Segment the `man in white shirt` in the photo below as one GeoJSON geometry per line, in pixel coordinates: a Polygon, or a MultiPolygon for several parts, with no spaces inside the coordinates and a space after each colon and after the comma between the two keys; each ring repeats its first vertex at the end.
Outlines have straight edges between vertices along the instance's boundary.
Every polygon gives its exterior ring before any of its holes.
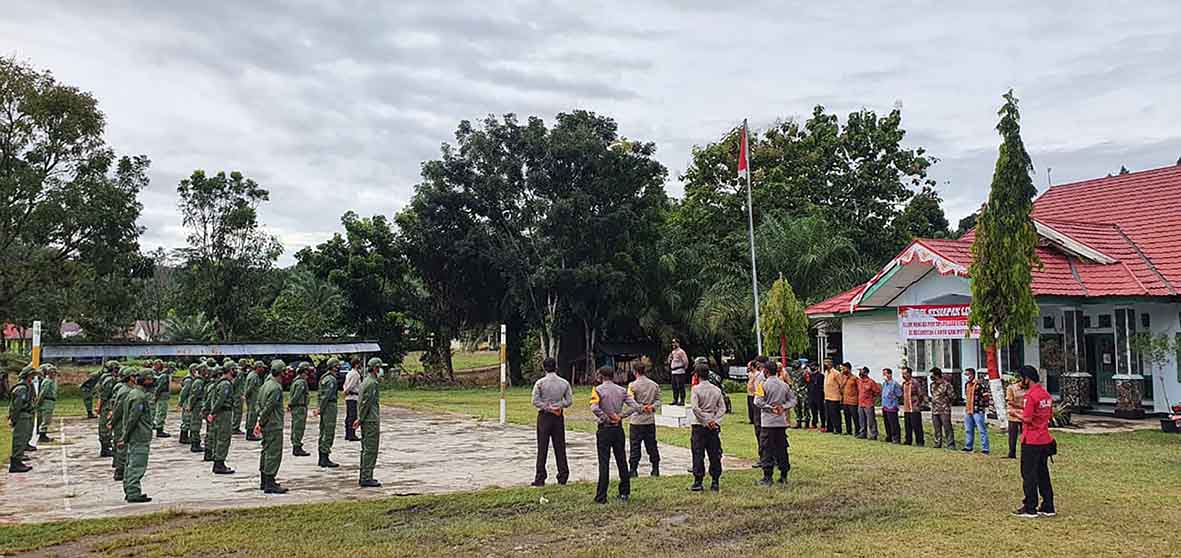
{"type": "Polygon", "coordinates": [[[678,339],[672,339],[672,349],[668,358],[668,364],[671,372],[673,396],[673,405],[685,405],[685,386],[687,382],[689,362],[687,354],[680,346],[678,339]]]}
{"type": "Polygon", "coordinates": [[[356,435],[354,424],[358,417],[358,403],[360,395],[360,385],[362,380],[360,366],[360,362],[356,360],[356,365],[352,366],[346,376],[343,386],[343,390],[345,394],[346,408],[346,414],[345,425],[346,429],[345,440],[352,441],[357,441],[360,439],[356,435]]]}

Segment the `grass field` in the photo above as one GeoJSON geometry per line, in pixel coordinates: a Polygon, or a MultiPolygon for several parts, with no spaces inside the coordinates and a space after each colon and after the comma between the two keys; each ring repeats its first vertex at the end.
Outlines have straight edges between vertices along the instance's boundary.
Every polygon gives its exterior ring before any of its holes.
{"type": "MultiPolygon", "coordinates": [[[[496,489],[448,495],[256,509],[0,527],[0,554],[66,543],[53,551],[63,555],[212,556],[318,556],[326,554],[350,556],[495,556],[510,555],[571,556],[739,556],[987,556],[1038,555],[1169,556],[1181,549],[1181,437],[1154,432],[1101,435],[1057,433],[1062,452],[1053,468],[1059,517],[1022,521],[1007,514],[1020,503],[1019,472],[1015,461],[943,450],[909,448],[812,432],[791,432],[792,483],[789,489],[757,489],[753,470],[726,471],[720,494],[689,494],[687,476],[638,479],[630,504],[593,505],[592,486],[496,489]]],[[[460,413],[494,419],[498,413],[496,389],[386,391],[384,402],[424,410],[460,413]]],[[[728,417],[722,434],[726,454],[753,459],[756,447],[740,400],[735,398],[736,414],[728,417]]],[[[530,426],[534,419],[526,387],[509,390],[509,421],[530,426]]],[[[588,388],[578,388],[569,421],[571,430],[592,430],[587,407],[588,388]]],[[[686,432],[661,429],[661,443],[687,445],[686,432]]],[[[1004,452],[1001,432],[992,439],[995,454],[1004,452]]],[[[397,451],[398,440],[383,440],[383,451],[397,451]]],[[[456,470],[479,463],[455,463],[456,470]]]]}
{"type": "MultiPolygon", "coordinates": [[[[491,366],[499,364],[499,353],[495,351],[476,351],[472,352],[461,351],[453,353],[453,366],[456,371],[491,366]]],[[[420,358],[422,354],[421,350],[407,353],[403,360],[402,367],[408,372],[423,372],[423,367],[420,358]]]]}

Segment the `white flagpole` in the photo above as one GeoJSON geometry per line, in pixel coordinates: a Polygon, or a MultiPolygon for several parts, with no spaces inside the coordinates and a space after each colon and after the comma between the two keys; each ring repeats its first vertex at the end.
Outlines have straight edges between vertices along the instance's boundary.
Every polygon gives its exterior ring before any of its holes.
{"type": "Polygon", "coordinates": [[[755,242],[753,226],[753,212],[751,178],[751,166],[749,142],[749,135],[746,118],[743,124],[743,136],[742,141],[745,152],[739,155],[745,158],[746,164],[747,193],[748,209],[748,228],[751,256],[752,280],[752,288],[754,303],[754,311],[756,330],[757,353],[762,356],[763,352],[761,329],[759,299],[757,281],[757,272],[755,242]]]}

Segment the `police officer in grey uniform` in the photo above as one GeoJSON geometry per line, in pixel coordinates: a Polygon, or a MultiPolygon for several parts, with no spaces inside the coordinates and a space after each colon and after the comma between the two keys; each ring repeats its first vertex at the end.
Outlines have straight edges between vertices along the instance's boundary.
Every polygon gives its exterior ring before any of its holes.
{"type": "Polygon", "coordinates": [[[788,411],[796,406],[798,399],[792,388],[780,378],[778,372],[778,362],[771,360],[766,363],[767,377],[757,388],[754,403],[761,411],[762,459],[763,478],[757,484],[764,486],[772,486],[773,468],[778,467],[780,474],[778,483],[786,485],[789,468],[788,445],[786,431],[788,424],[788,411]]]}
{"type": "Polygon", "coordinates": [[[647,366],[641,362],[634,367],[636,379],[628,386],[628,392],[641,407],[641,411],[631,416],[629,423],[630,452],[629,456],[630,474],[632,478],[637,477],[642,445],[646,449],[651,465],[651,476],[659,476],[659,466],[660,458],[656,436],[655,415],[661,404],[661,389],[659,384],[647,377],[647,366]]]}
{"type": "Polygon", "coordinates": [[[564,412],[573,402],[573,393],[569,382],[557,375],[556,359],[546,358],[543,362],[544,376],[535,382],[532,393],[532,403],[538,410],[537,431],[537,453],[534,482],[530,486],[543,487],[547,476],[546,463],[549,446],[552,440],[557,466],[557,480],[560,485],[565,485],[569,477],[569,468],[566,454],[564,412]]]}
{"type": "Polygon", "coordinates": [[[606,503],[610,479],[610,462],[613,453],[620,477],[618,499],[626,502],[630,495],[630,484],[622,423],[623,419],[642,409],[631,396],[628,390],[612,382],[616,370],[610,366],[604,366],[597,369],[601,383],[592,389],[591,400],[591,410],[598,420],[598,428],[596,434],[596,441],[598,464],[598,483],[594,501],[601,504],[606,503]]]}
{"type": "Polygon", "coordinates": [[[709,474],[711,478],[710,491],[719,491],[719,482],[722,471],[722,449],[720,439],[720,431],[721,423],[726,412],[725,398],[720,388],[708,380],[710,371],[707,364],[699,363],[694,365],[694,374],[698,379],[697,385],[693,386],[690,397],[690,407],[696,422],[691,428],[691,448],[694,482],[690,490],[696,492],[704,491],[702,483],[705,473],[705,457],[709,458],[709,474]]]}

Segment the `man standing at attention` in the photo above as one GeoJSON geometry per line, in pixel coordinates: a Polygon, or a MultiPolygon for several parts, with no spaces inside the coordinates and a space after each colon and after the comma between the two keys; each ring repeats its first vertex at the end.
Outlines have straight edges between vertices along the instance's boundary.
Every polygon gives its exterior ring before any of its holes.
{"type": "Polygon", "coordinates": [[[811,419],[809,427],[812,429],[821,429],[822,431],[827,429],[827,419],[824,406],[824,374],[815,364],[811,364],[805,377],[807,385],[806,391],[811,419]]]}
{"type": "Polygon", "coordinates": [[[203,453],[204,449],[201,444],[201,437],[202,427],[205,422],[202,412],[206,378],[206,367],[204,361],[199,361],[196,365],[196,371],[197,375],[190,385],[187,400],[187,407],[190,418],[189,440],[191,453],[203,453]]]}
{"type": "Polygon", "coordinates": [[[209,406],[210,413],[206,418],[209,423],[209,445],[213,446],[211,453],[213,460],[212,473],[217,474],[233,474],[234,470],[229,468],[224,464],[227,458],[232,436],[232,424],[233,408],[236,402],[234,395],[233,378],[236,372],[236,364],[231,360],[222,370],[223,374],[211,391],[209,406]]]}
{"type": "Polygon", "coordinates": [[[175,363],[169,362],[158,371],[155,379],[154,391],[156,403],[153,417],[155,424],[156,437],[161,438],[168,438],[172,436],[164,430],[166,421],[171,393],[171,379],[172,375],[175,371],[175,363]]]}
{"type": "Polygon", "coordinates": [[[656,435],[655,414],[660,406],[661,389],[659,384],[646,376],[647,364],[639,363],[634,368],[636,379],[628,387],[628,393],[642,409],[632,416],[629,422],[630,454],[630,477],[639,477],[638,467],[641,453],[641,443],[646,449],[651,466],[651,476],[655,477],[659,476],[659,466],[660,458],[656,435]]]}
{"type": "Polygon", "coordinates": [[[786,430],[788,426],[788,412],[798,401],[796,394],[776,373],[778,363],[770,360],[767,364],[767,379],[758,386],[754,403],[761,409],[762,441],[762,453],[760,457],[764,477],[757,483],[762,486],[772,486],[773,468],[779,468],[779,484],[786,484],[790,465],[786,430]]]}
{"type": "Polygon", "coordinates": [[[290,387],[290,396],[288,404],[288,410],[291,415],[291,431],[292,455],[296,457],[311,455],[303,449],[303,438],[306,426],[308,399],[307,377],[314,368],[311,363],[305,361],[298,365],[295,378],[290,387]]]}
{"type": "Polygon", "coordinates": [[[100,380],[98,389],[99,401],[97,410],[98,418],[98,435],[101,449],[99,457],[113,457],[113,438],[110,421],[113,390],[118,381],[119,367],[117,361],[110,361],[100,380]]]}
{"type": "Polygon", "coordinates": [[[559,485],[565,485],[569,477],[569,470],[566,453],[564,411],[573,403],[573,396],[570,384],[556,373],[557,369],[555,358],[546,358],[543,362],[544,376],[535,382],[532,392],[532,405],[538,409],[537,428],[537,454],[534,480],[531,486],[539,487],[544,486],[547,477],[546,464],[549,445],[552,441],[557,467],[557,480],[559,485]]]}
{"type": "Polygon", "coordinates": [[[1021,467],[1024,497],[1022,507],[1013,513],[1019,517],[1028,518],[1040,516],[1051,517],[1056,515],[1052,486],[1048,464],[1048,458],[1056,453],[1056,443],[1049,431],[1048,427],[1053,411],[1053,401],[1050,395],[1040,383],[1040,378],[1037,370],[1031,366],[1025,365],[1019,369],[1022,387],[1027,390],[1022,415],[1023,429],[1021,437],[1021,467]],[[1038,506],[1039,494],[1041,498],[1041,506],[1038,506]]]}
{"type": "Polygon", "coordinates": [[[720,441],[720,426],[726,411],[724,396],[721,390],[708,380],[709,368],[707,364],[702,363],[694,365],[694,375],[698,382],[692,389],[690,397],[690,406],[696,422],[691,427],[691,448],[694,483],[689,489],[694,492],[703,492],[703,480],[705,472],[705,456],[709,457],[709,473],[711,480],[710,491],[718,491],[720,476],[722,472],[722,449],[720,441]]]}
{"type": "Polygon", "coordinates": [[[358,416],[358,405],[360,385],[362,381],[362,371],[357,361],[346,374],[343,386],[343,390],[345,395],[346,409],[345,428],[345,441],[357,441],[356,431],[353,425],[356,421],[358,416]]]}
{"type": "Polygon", "coordinates": [[[834,367],[830,359],[825,359],[825,369],[823,393],[827,428],[827,432],[835,434],[841,434],[841,403],[842,393],[841,372],[834,367]]]}
{"type": "Polygon", "coordinates": [[[921,411],[926,399],[926,394],[920,383],[914,380],[912,370],[908,367],[902,367],[902,397],[905,432],[905,445],[912,445],[912,441],[917,446],[921,447],[925,445],[921,411]]]}
{"type": "Polygon", "coordinates": [[[338,412],[337,393],[337,378],[336,373],[340,363],[336,357],[328,359],[325,370],[318,381],[318,408],[313,414],[319,417],[319,436],[318,441],[319,467],[332,468],[339,466],[329,459],[334,444],[336,420],[338,412]]]}
{"type": "Polygon", "coordinates": [[[670,370],[672,384],[673,398],[673,405],[678,406],[685,404],[685,388],[688,371],[689,359],[686,353],[680,346],[679,340],[674,338],[672,341],[672,349],[668,358],[668,363],[670,370]]]}
{"type": "Polygon", "coordinates": [[[86,380],[79,385],[81,395],[83,400],[83,404],[87,414],[87,419],[92,419],[96,417],[93,411],[94,393],[97,388],[98,384],[102,377],[103,369],[91,373],[86,380]]]}
{"type": "Polygon", "coordinates": [[[37,400],[38,443],[46,443],[54,441],[48,435],[49,426],[52,421],[57,399],[57,370],[55,366],[47,363],[40,367],[40,371],[43,377],[38,391],[37,400]]]}
{"type": "Polygon", "coordinates": [[[196,371],[196,364],[190,364],[188,368],[188,374],[181,382],[181,386],[179,392],[179,397],[178,408],[181,412],[180,431],[178,439],[178,443],[183,445],[189,443],[190,415],[187,403],[196,371]]]}
{"type": "Polygon", "coordinates": [[[902,396],[902,386],[893,379],[893,371],[889,368],[883,368],[882,372],[884,381],[881,387],[881,393],[884,425],[886,430],[886,442],[901,444],[901,432],[899,420],[899,407],[902,396]]]}
{"type": "Polygon", "coordinates": [[[852,367],[850,363],[844,361],[841,365],[841,373],[838,379],[841,390],[841,405],[845,423],[845,435],[854,435],[861,431],[862,427],[859,423],[858,415],[859,395],[858,390],[859,386],[857,378],[852,375],[852,367]]]}
{"type": "Polygon", "coordinates": [[[260,360],[255,362],[254,369],[248,373],[245,382],[244,394],[246,406],[245,422],[248,426],[245,438],[248,441],[255,441],[260,439],[254,432],[253,426],[258,420],[259,412],[257,406],[258,396],[258,390],[268,375],[266,364],[260,360]]]}
{"type": "Polygon", "coordinates": [[[966,403],[965,412],[965,443],[963,449],[964,453],[971,453],[973,449],[976,430],[980,433],[982,453],[986,455],[990,454],[990,445],[988,437],[987,417],[986,415],[988,408],[992,403],[991,393],[987,384],[979,380],[974,369],[969,368],[965,370],[965,374],[970,380],[966,387],[965,394],[966,403]]]}
{"type": "Polygon", "coordinates": [[[622,423],[623,419],[638,411],[640,407],[631,396],[629,391],[614,383],[615,368],[608,366],[598,368],[600,384],[592,388],[590,403],[591,411],[598,420],[598,428],[596,434],[596,443],[598,466],[598,480],[594,502],[601,504],[606,504],[610,480],[610,462],[613,453],[620,478],[618,500],[627,502],[630,494],[630,481],[622,423]]]}
{"type": "Polygon", "coordinates": [[[32,387],[33,371],[32,366],[25,366],[18,375],[18,381],[10,390],[9,414],[8,418],[12,431],[12,436],[9,473],[23,473],[29,471],[33,468],[22,461],[32,435],[35,407],[35,398],[32,387]]]}
{"type": "Polygon", "coordinates": [[[233,429],[232,435],[237,436],[245,433],[242,429],[242,422],[244,413],[245,399],[245,391],[246,379],[251,368],[252,360],[245,358],[238,359],[238,368],[233,381],[235,405],[233,411],[231,420],[233,429]]]}
{"type": "Polygon", "coordinates": [[[205,384],[200,415],[207,422],[203,458],[204,462],[214,462],[214,451],[217,445],[216,438],[218,434],[214,431],[212,422],[207,419],[214,414],[213,403],[214,393],[223,371],[214,358],[210,358],[207,362],[207,376],[205,384]]]}
{"type": "Polygon", "coordinates": [[[753,369],[749,374],[747,386],[749,416],[753,427],[757,451],[759,458],[758,462],[753,466],[757,468],[764,466],[763,455],[763,438],[761,428],[761,411],[754,402],[755,396],[759,387],[767,378],[767,360],[766,356],[758,355],[753,363],[753,369]]]}
{"type": "Polygon", "coordinates": [[[374,478],[380,442],[380,400],[379,377],[383,375],[386,365],[379,357],[371,357],[367,363],[367,373],[360,386],[360,396],[357,413],[357,417],[352,425],[354,430],[361,429],[361,446],[359,486],[363,488],[382,487],[381,483],[374,478]]]}
{"type": "MultiPolygon", "coordinates": [[[[121,369],[120,374],[120,383],[115,386],[112,393],[112,401],[111,418],[112,430],[115,441],[119,442],[124,432],[125,426],[124,419],[127,397],[132,389],[131,383],[133,374],[138,374],[137,370],[129,366],[121,369]]],[[[124,478],[127,454],[125,445],[116,443],[113,458],[114,480],[121,482],[124,478]]]]}
{"type": "Polygon", "coordinates": [[[1022,430],[1023,413],[1026,390],[1022,385],[1020,376],[1017,381],[1007,387],[1005,396],[1008,421],[1008,438],[1009,442],[1007,459],[1015,459],[1017,446],[1022,430]]]}
{"type": "Polygon", "coordinates": [[[951,411],[952,403],[955,398],[954,389],[950,382],[945,379],[940,368],[936,367],[929,370],[932,378],[931,389],[931,407],[934,432],[934,447],[939,448],[955,449],[954,431],[951,421],[951,411]]]}
{"type": "Polygon", "coordinates": [[[284,494],[288,490],[278,484],[276,478],[282,459],[282,440],[284,421],[283,389],[277,378],[287,366],[283,361],[276,359],[271,362],[270,374],[263,385],[258,390],[255,405],[258,417],[253,430],[256,439],[261,439],[260,466],[260,489],[267,494],[284,494]]]}
{"type": "Polygon", "coordinates": [[[857,437],[863,439],[878,440],[878,429],[875,408],[877,396],[881,393],[881,388],[877,382],[870,377],[868,367],[861,367],[858,382],[858,423],[859,429],[857,437]]]}
{"type": "Polygon", "coordinates": [[[125,473],[122,480],[125,499],[128,503],[144,503],[152,501],[142,490],[141,482],[145,474],[149,456],[153,425],[152,408],[149,401],[147,390],[154,389],[155,370],[143,369],[134,372],[131,376],[131,388],[127,393],[123,418],[123,427],[118,436],[117,448],[126,454],[125,473]]]}

